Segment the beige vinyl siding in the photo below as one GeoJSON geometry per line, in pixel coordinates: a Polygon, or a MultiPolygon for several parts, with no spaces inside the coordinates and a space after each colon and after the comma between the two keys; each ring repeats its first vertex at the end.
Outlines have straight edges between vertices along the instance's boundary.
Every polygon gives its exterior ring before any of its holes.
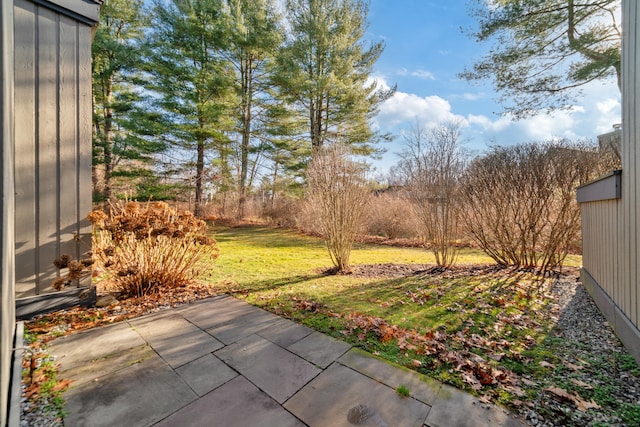
{"type": "Polygon", "coordinates": [[[623,164],[622,175],[622,225],[623,229],[622,236],[623,243],[622,254],[623,261],[622,272],[622,286],[617,296],[611,296],[629,319],[637,328],[639,324],[638,307],[640,303],[638,291],[638,265],[640,261],[640,252],[638,246],[638,225],[640,221],[640,212],[638,204],[640,203],[640,184],[637,170],[640,165],[640,153],[637,147],[637,140],[640,135],[638,131],[640,123],[637,118],[640,80],[638,73],[640,66],[640,58],[637,53],[639,48],[639,35],[638,21],[640,17],[640,8],[637,1],[624,1],[623,6],[623,28],[626,33],[623,42],[623,78],[622,91],[623,95],[622,118],[623,133],[622,148],[622,160],[623,164]]]}
{"type": "Polygon", "coordinates": [[[620,301],[622,288],[621,284],[620,261],[621,241],[618,228],[619,223],[618,218],[621,212],[622,204],[619,199],[606,200],[583,203],[581,207],[581,217],[583,232],[583,266],[613,300],[620,301]]]}
{"type": "Polygon", "coordinates": [[[640,275],[640,249],[638,241],[640,234],[640,186],[638,170],[640,166],[640,151],[636,140],[640,137],[640,129],[638,97],[640,93],[640,58],[637,53],[640,48],[640,2],[623,0],[622,5],[623,27],[622,56],[622,139],[621,146],[622,168],[619,182],[612,186],[618,174],[614,173],[595,182],[578,189],[583,229],[583,267],[581,275],[584,286],[588,290],[618,336],[640,364],[640,294],[638,290],[640,275]]]}
{"type": "Polygon", "coordinates": [[[0,5],[0,73],[2,77],[0,81],[0,173],[2,180],[0,195],[0,372],[0,426],[6,425],[9,416],[8,411],[9,405],[12,352],[14,341],[15,325],[14,256],[14,191],[13,168],[14,132],[13,123],[14,118],[13,41],[13,6],[3,1],[0,5]]]}
{"type": "Polygon", "coordinates": [[[85,218],[91,208],[91,134],[91,54],[90,49],[91,27],[72,18],[27,0],[15,0],[15,15],[16,133],[16,254],[16,297],[21,298],[52,292],[51,283],[59,274],[51,262],[65,252],[77,258],[90,248],[90,230],[85,218]]]}

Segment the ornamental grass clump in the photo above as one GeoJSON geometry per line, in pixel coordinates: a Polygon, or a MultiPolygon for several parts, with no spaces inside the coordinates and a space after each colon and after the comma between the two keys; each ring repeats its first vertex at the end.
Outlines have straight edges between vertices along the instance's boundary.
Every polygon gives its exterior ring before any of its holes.
{"type": "Polygon", "coordinates": [[[108,292],[117,292],[122,298],[139,297],[156,292],[163,288],[176,288],[193,284],[206,269],[208,263],[218,257],[218,250],[215,239],[207,236],[207,226],[205,222],[194,217],[191,212],[175,210],[163,202],[123,202],[110,205],[110,214],[98,210],[91,212],[88,217],[94,226],[93,239],[94,276],[99,277],[102,288],[108,292]]]}

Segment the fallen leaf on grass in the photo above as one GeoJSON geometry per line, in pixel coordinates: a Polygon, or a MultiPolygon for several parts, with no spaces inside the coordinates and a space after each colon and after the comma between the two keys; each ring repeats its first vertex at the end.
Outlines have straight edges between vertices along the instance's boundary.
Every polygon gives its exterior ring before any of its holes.
{"type": "Polygon", "coordinates": [[[492,359],[496,361],[500,361],[505,355],[505,353],[491,353],[487,356],[492,359]]]}
{"type": "Polygon", "coordinates": [[[465,381],[473,390],[478,391],[482,389],[482,385],[480,382],[473,374],[466,372],[462,371],[461,374],[463,381],[465,381]]]}
{"type": "Polygon", "coordinates": [[[478,398],[478,400],[481,402],[487,404],[491,404],[492,402],[490,396],[486,395],[483,395],[478,398]]]}
{"type": "Polygon", "coordinates": [[[562,401],[569,402],[573,403],[581,412],[585,412],[589,409],[599,409],[600,407],[595,401],[591,400],[588,401],[583,398],[577,394],[573,393],[570,393],[563,389],[554,386],[544,389],[551,393],[562,401]]]}
{"type": "Polygon", "coordinates": [[[566,362],[565,361],[564,366],[574,371],[577,371],[582,369],[585,367],[568,362],[566,362]]]}
{"type": "Polygon", "coordinates": [[[51,391],[56,392],[60,392],[64,391],[71,385],[72,381],[72,380],[65,379],[60,381],[51,389],[51,391]]]}
{"type": "Polygon", "coordinates": [[[580,380],[575,379],[571,379],[571,382],[576,385],[583,388],[590,390],[594,388],[591,385],[580,380]]]}
{"type": "Polygon", "coordinates": [[[601,408],[595,401],[591,400],[588,401],[577,396],[579,398],[576,400],[576,404],[577,408],[582,412],[586,412],[589,409],[599,409],[601,408]]]}
{"type": "Polygon", "coordinates": [[[33,383],[28,387],[27,387],[23,393],[23,394],[26,399],[30,399],[31,397],[40,393],[41,389],[41,385],[33,383]]]}
{"type": "Polygon", "coordinates": [[[522,397],[526,394],[520,387],[511,385],[506,385],[508,386],[504,386],[504,389],[509,392],[519,397],[522,397]]]}
{"type": "Polygon", "coordinates": [[[546,361],[542,361],[538,364],[542,367],[548,368],[555,369],[555,365],[552,364],[546,361]]]}
{"type": "Polygon", "coordinates": [[[573,396],[570,394],[565,390],[558,387],[552,386],[545,389],[545,391],[547,391],[553,394],[558,398],[563,401],[573,401],[573,396]]]}

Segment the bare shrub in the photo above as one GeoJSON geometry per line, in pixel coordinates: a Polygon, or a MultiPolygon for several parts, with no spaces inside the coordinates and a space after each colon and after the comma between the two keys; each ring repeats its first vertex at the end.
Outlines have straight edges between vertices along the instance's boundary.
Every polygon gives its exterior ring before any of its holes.
{"type": "Polygon", "coordinates": [[[203,262],[215,259],[218,254],[215,240],[207,236],[207,226],[205,222],[194,217],[191,212],[173,209],[163,202],[140,203],[136,202],[122,202],[111,205],[109,215],[102,211],[94,211],[87,216],[94,226],[93,241],[94,272],[102,279],[101,283],[105,290],[117,292],[123,297],[139,297],[155,292],[161,287],[174,288],[188,285],[194,282],[203,271],[204,267],[203,262]]]}
{"type": "Polygon", "coordinates": [[[366,217],[366,233],[370,235],[382,236],[389,239],[408,238],[415,238],[420,236],[420,227],[415,213],[406,197],[399,194],[387,193],[381,194],[373,194],[370,199],[366,217]]]}
{"type": "Polygon", "coordinates": [[[261,217],[271,224],[279,226],[293,228],[297,226],[298,224],[299,213],[301,209],[301,201],[292,197],[280,197],[273,200],[269,200],[263,208],[262,211],[261,217]]]}
{"type": "Polygon", "coordinates": [[[299,210],[296,215],[295,224],[296,222],[296,228],[309,235],[318,236],[323,236],[324,230],[322,223],[318,220],[318,209],[316,208],[315,201],[310,199],[304,199],[300,202],[299,210]]]}
{"type": "Polygon", "coordinates": [[[309,202],[313,210],[333,264],[339,272],[349,271],[350,252],[362,220],[369,193],[366,183],[366,165],[352,160],[346,148],[340,145],[331,145],[316,150],[307,171],[309,202]]]}
{"type": "Polygon", "coordinates": [[[447,268],[453,265],[457,256],[460,230],[461,201],[459,183],[466,164],[466,155],[463,149],[461,136],[462,126],[461,122],[448,122],[426,130],[417,123],[413,129],[405,135],[405,150],[402,154],[401,170],[406,177],[408,193],[416,214],[420,221],[427,241],[439,267],[447,268]]]}
{"type": "Polygon", "coordinates": [[[583,143],[557,141],[542,144],[530,143],[507,147],[493,147],[488,154],[473,161],[465,174],[463,190],[465,205],[464,225],[466,229],[481,248],[499,264],[519,266],[547,271],[561,266],[573,242],[580,237],[580,214],[574,190],[580,185],[604,173],[610,164],[602,158],[595,148],[583,143]]]}

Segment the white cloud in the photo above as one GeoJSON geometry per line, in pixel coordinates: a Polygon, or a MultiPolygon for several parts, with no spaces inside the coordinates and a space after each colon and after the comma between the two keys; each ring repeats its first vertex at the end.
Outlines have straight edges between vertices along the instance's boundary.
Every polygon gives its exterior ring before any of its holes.
{"type": "Polygon", "coordinates": [[[514,122],[513,127],[522,131],[523,136],[527,136],[529,140],[536,141],[542,141],[557,137],[572,139],[580,136],[575,132],[577,121],[575,115],[576,112],[581,112],[581,108],[569,111],[561,111],[550,114],[542,114],[534,116],[525,120],[514,122]]]}
{"type": "Polygon", "coordinates": [[[434,74],[428,71],[424,70],[418,70],[411,73],[412,76],[417,77],[421,79],[428,80],[436,80],[434,74]]]}
{"type": "MultiPolygon", "coordinates": [[[[413,93],[399,92],[380,106],[380,111],[373,123],[374,127],[383,132],[391,132],[398,136],[405,130],[414,125],[417,119],[423,126],[431,126],[444,121],[462,120],[464,128],[464,136],[468,141],[467,146],[473,150],[484,151],[489,144],[510,145],[525,142],[545,141],[555,138],[581,139],[586,138],[594,140],[597,135],[611,131],[612,125],[621,121],[621,109],[618,90],[615,83],[609,84],[595,83],[584,88],[584,95],[578,105],[566,111],[558,111],[552,114],[542,114],[516,121],[510,115],[496,116],[469,113],[461,114],[454,112],[450,103],[445,99],[436,95],[422,97],[413,93]]],[[[394,153],[401,151],[402,139],[398,138],[395,142],[387,146],[388,154],[384,156],[382,164],[385,169],[398,161],[394,153]]],[[[380,88],[389,88],[383,77],[375,77],[380,88]]],[[[480,99],[480,95],[468,93],[466,99],[480,99]]],[[[494,106],[487,105],[487,111],[493,110],[494,106]]]]}
{"type": "Polygon", "coordinates": [[[414,94],[410,94],[402,92],[397,92],[391,98],[381,105],[377,120],[381,128],[393,128],[411,125],[416,119],[428,125],[458,118],[463,119],[451,112],[451,106],[448,101],[438,96],[420,97],[414,94]]]}
{"type": "Polygon", "coordinates": [[[513,122],[511,118],[507,116],[502,116],[496,119],[497,120],[492,120],[488,117],[483,115],[476,115],[470,114],[468,117],[468,121],[471,125],[475,125],[480,126],[481,130],[487,132],[502,132],[507,128],[512,125],[513,122]]]}
{"type": "Polygon", "coordinates": [[[408,76],[408,75],[419,78],[425,80],[436,80],[435,76],[432,72],[425,70],[419,69],[414,71],[410,71],[406,68],[401,68],[396,70],[396,74],[402,76],[408,76]]]}
{"type": "Polygon", "coordinates": [[[470,92],[466,92],[462,94],[459,94],[451,95],[450,98],[455,99],[462,99],[470,101],[474,101],[478,100],[485,99],[487,98],[487,94],[483,92],[474,93],[470,92]]]}

